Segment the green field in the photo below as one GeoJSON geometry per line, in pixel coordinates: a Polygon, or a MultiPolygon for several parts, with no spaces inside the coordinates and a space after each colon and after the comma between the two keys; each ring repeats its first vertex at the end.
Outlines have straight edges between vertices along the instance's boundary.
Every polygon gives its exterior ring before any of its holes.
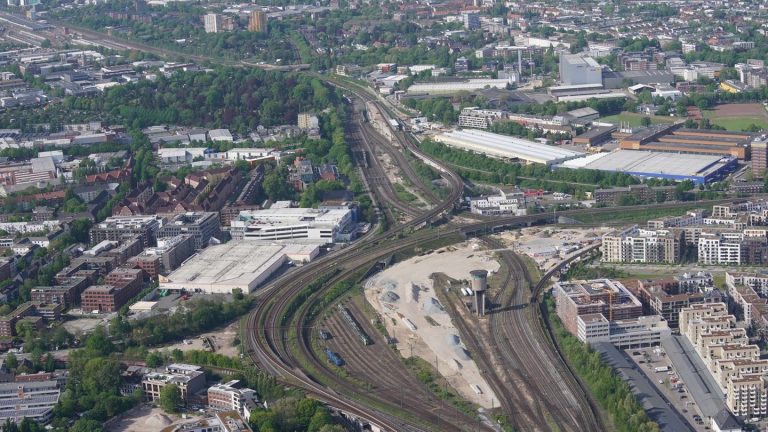
{"type": "Polygon", "coordinates": [[[714,111],[704,111],[704,116],[709,119],[711,123],[722,127],[730,131],[742,131],[748,128],[753,124],[764,129],[768,129],[768,119],[762,116],[757,117],[753,116],[749,117],[716,117],[714,111]]]}
{"type": "Polygon", "coordinates": [[[613,115],[600,118],[601,122],[613,123],[618,125],[621,122],[627,123],[631,126],[637,127],[642,126],[642,117],[650,117],[652,124],[663,123],[673,123],[678,119],[674,117],[656,116],[648,116],[639,113],[623,112],[617,115],[613,115]]]}

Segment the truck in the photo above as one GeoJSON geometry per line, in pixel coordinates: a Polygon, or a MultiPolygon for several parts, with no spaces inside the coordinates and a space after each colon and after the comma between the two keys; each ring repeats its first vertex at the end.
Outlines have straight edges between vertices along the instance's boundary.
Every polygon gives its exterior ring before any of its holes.
{"type": "Polygon", "coordinates": [[[661,367],[656,367],[655,366],[654,371],[658,373],[661,372],[665,372],[669,371],[669,367],[667,366],[659,366],[661,367]]]}

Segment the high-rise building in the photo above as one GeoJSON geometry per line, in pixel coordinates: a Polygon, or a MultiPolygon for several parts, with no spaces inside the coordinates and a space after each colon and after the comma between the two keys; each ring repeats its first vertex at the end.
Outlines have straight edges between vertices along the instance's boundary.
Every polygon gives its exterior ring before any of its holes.
{"type": "Polygon", "coordinates": [[[754,177],[759,178],[763,178],[768,167],[768,137],[764,136],[759,137],[754,139],[751,144],[751,149],[752,171],[754,177]]]}
{"type": "Polygon", "coordinates": [[[204,16],[204,28],[206,33],[217,33],[222,31],[222,19],[221,15],[213,13],[209,13],[204,16]]]}
{"type": "Polygon", "coordinates": [[[464,13],[463,18],[464,28],[468,30],[475,30],[480,28],[480,20],[478,14],[474,13],[464,13]]]}
{"type": "Polygon", "coordinates": [[[251,12],[249,21],[248,30],[252,32],[268,32],[268,22],[266,12],[260,10],[256,10],[251,12]]]}

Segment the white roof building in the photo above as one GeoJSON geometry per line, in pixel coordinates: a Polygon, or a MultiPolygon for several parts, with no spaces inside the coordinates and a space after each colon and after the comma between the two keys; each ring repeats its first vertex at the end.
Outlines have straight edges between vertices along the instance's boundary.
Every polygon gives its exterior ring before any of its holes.
{"type": "Polygon", "coordinates": [[[208,136],[211,141],[220,141],[233,142],[233,137],[228,129],[216,129],[208,131],[208,136]]]}
{"type": "Polygon", "coordinates": [[[279,240],[302,239],[311,240],[321,243],[332,243],[337,241],[338,236],[352,221],[352,212],[348,209],[325,209],[321,210],[309,208],[272,208],[261,210],[241,212],[238,219],[231,222],[231,237],[236,240],[251,239],[273,241],[279,240]]]}
{"type": "Polygon", "coordinates": [[[289,259],[303,258],[312,259],[319,253],[319,245],[279,244],[272,244],[260,242],[234,240],[224,244],[210,246],[188,260],[180,267],[166,276],[160,276],[160,288],[175,291],[185,290],[212,294],[217,293],[227,294],[239,288],[245,293],[251,292],[263,283],[289,259]]]}
{"type": "Polygon", "coordinates": [[[527,162],[547,164],[548,165],[579,157],[584,154],[579,152],[539,143],[524,139],[476,130],[457,130],[435,136],[435,140],[449,146],[484,154],[494,157],[525,160],[527,162]]]}

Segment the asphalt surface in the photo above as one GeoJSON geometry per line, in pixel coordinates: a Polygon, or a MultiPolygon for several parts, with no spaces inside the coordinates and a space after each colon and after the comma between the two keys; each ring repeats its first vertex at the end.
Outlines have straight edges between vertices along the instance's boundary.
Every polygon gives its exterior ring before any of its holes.
{"type": "Polygon", "coordinates": [[[719,386],[689,341],[684,336],[672,336],[662,339],[662,345],[665,351],[670,358],[678,374],[687,387],[699,410],[704,418],[713,417],[726,407],[725,398],[719,386]]]}
{"type": "Polygon", "coordinates": [[[669,432],[695,431],[680,415],[658,391],[645,374],[618,349],[609,343],[599,343],[592,345],[594,349],[601,353],[602,358],[630,385],[632,391],[639,399],[650,418],[657,422],[662,431],[669,432]]]}

